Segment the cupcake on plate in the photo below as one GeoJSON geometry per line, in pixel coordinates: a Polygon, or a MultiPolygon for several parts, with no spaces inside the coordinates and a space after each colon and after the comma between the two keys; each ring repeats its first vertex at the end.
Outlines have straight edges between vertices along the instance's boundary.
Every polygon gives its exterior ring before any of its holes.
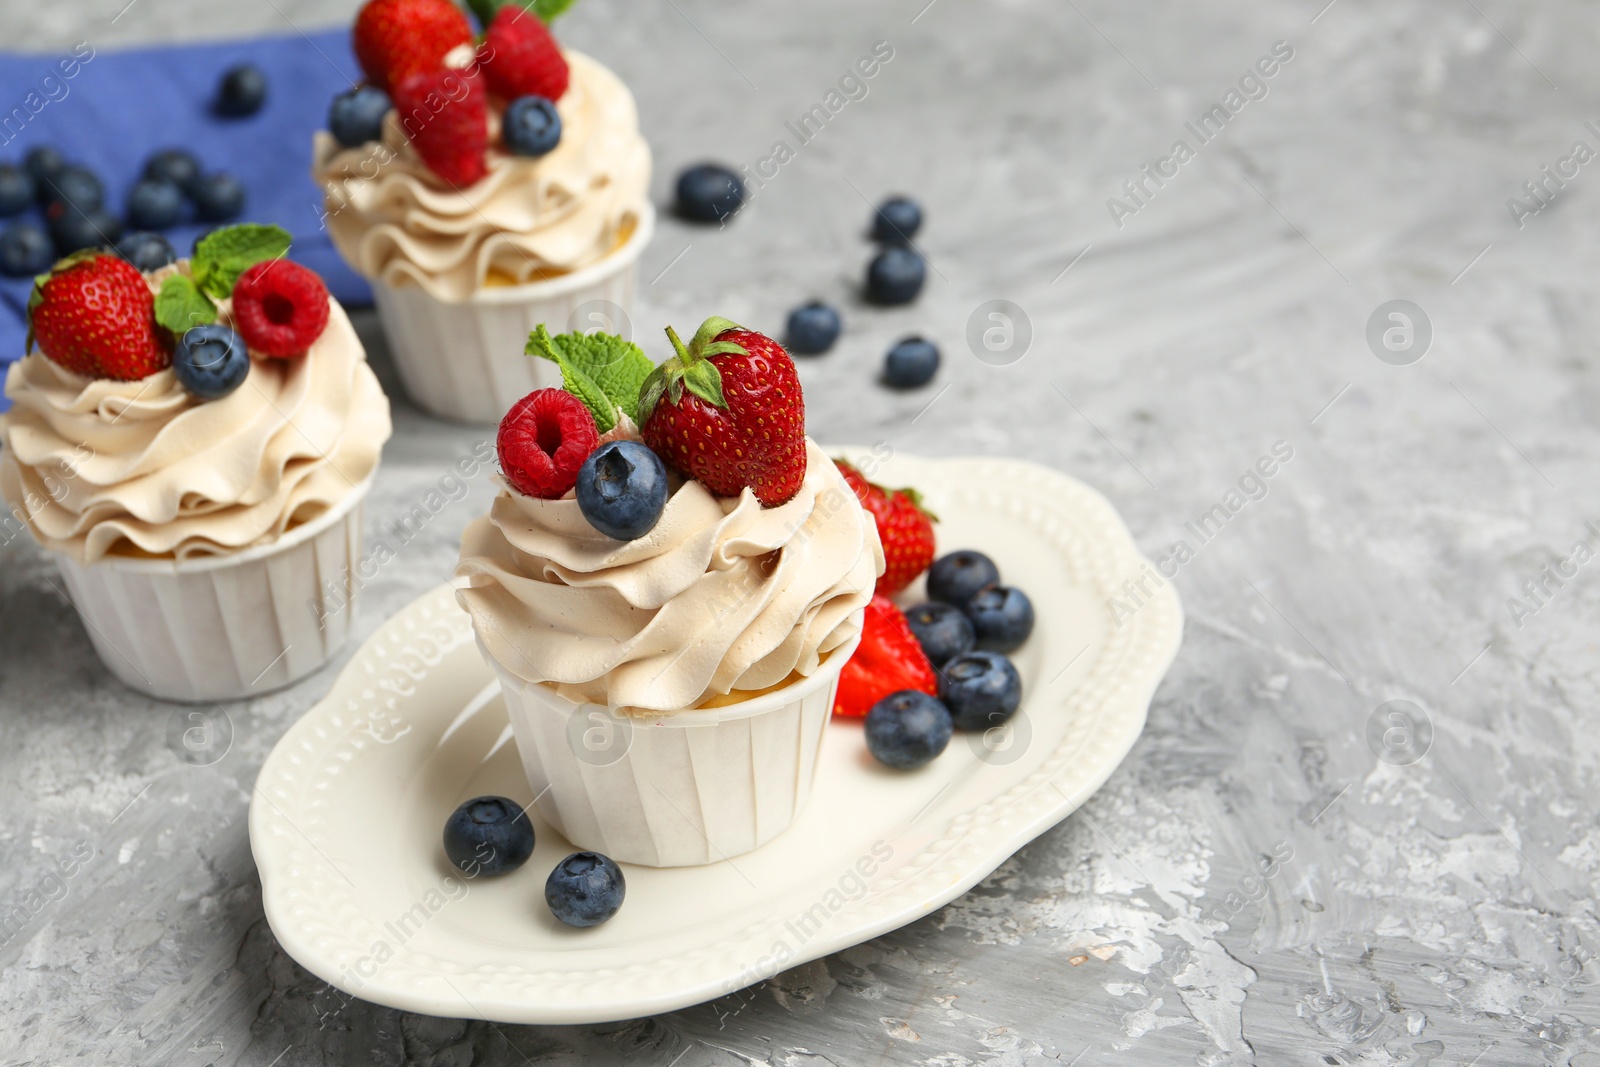
{"type": "Polygon", "coordinates": [[[185,702],[250,697],[292,683],[327,662],[351,630],[350,575],[361,553],[361,508],[390,428],[389,407],[348,319],[315,273],[286,259],[290,236],[278,227],[245,225],[217,230],[200,241],[193,256],[145,274],[108,251],[70,255],[37,281],[30,302],[30,353],[10,367],[4,386],[13,408],[0,418],[0,494],[10,509],[3,521],[26,529],[57,558],[66,588],[100,657],[115,676],[148,695],[185,702]]]}
{"type": "MultiPolygon", "coordinates": [[[[541,16],[512,1],[473,0],[484,34],[476,40],[466,14],[449,0],[370,0],[357,17],[352,40],[368,83],[337,98],[314,145],[314,176],[326,193],[326,226],[342,256],[370,281],[401,378],[413,400],[432,413],[460,421],[492,424],[526,391],[559,382],[520,352],[535,325],[608,322],[614,330],[632,309],[638,258],[653,231],[653,212],[647,197],[652,157],[639,129],[633,96],[619,78],[596,60],[558,47],[541,16]]],[[[539,12],[563,9],[566,3],[542,3],[539,12]]]]}
{"type": "Polygon", "coordinates": [[[463,537],[458,594],[485,657],[498,676],[519,749],[541,813],[575,845],[652,867],[702,864],[752,850],[788,827],[807,799],[840,672],[860,638],[864,612],[885,563],[875,527],[834,464],[805,436],[803,399],[791,360],[776,341],[714,318],[686,346],[669,330],[677,354],[658,368],[621,338],[538,332],[528,347],[557,364],[570,390],[544,389],[525,397],[504,417],[498,437],[504,483],[488,514],[469,525],[463,537]]]}

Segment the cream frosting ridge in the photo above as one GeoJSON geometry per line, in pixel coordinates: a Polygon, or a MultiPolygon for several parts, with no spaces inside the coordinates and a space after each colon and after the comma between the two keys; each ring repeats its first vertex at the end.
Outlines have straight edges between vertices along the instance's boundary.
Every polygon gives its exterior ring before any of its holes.
{"type": "MultiPolygon", "coordinates": [[[[13,409],[0,418],[0,493],[43,545],[89,564],[109,554],[183,559],[230,552],[268,542],[335,505],[371,475],[391,429],[388,402],[367,363],[362,346],[342,308],[333,301],[326,329],[302,359],[255,358],[244,384],[222,399],[201,402],[183,390],[170,368],[136,381],[91,379],[63,369],[39,352],[13,363],[4,384],[13,409]]],[[[221,302],[222,322],[228,319],[229,303],[221,302]]]]}
{"type": "Polygon", "coordinates": [[[464,302],[483,286],[491,271],[518,284],[572,271],[600,261],[623,242],[646,213],[651,161],[648,145],[640,134],[634,98],[619,78],[596,60],[569,50],[570,86],[556,106],[563,124],[560,145],[542,158],[525,158],[490,149],[487,176],[468,188],[454,189],[428,169],[407,139],[393,110],[386,119],[384,143],[345,149],[325,130],[316,135],[313,175],[326,192],[327,229],[341,253],[360,273],[394,287],[416,283],[442,301],[464,302]]]}
{"type": "Polygon", "coordinates": [[[486,515],[467,526],[457,575],[468,582],[457,594],[485,648],[504,669],[528,682],[547,683],[570,701],[663,712],[691,709],[714,695],[763,689],[815,671],[826,655],[855,637],[884,560],[875,527],[830,459],[808,440],[808,472],[798,495],[779,507],[763,508],[748,488],[737,498],[717,498],[697,482],[685,480],[672,494],[655,529],[635,542],[617,542],[593,529],[572,497],[542,501],[505,486],[486,515]]]}

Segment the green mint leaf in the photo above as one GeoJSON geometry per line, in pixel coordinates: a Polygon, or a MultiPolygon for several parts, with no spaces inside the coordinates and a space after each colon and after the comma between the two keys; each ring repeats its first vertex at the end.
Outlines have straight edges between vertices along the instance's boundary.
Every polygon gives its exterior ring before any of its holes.
{"type": "Polygon", "coordinates": [[[586,334],[574,332],[553,336],[542,323],[530,336],[526,353],[555,361],[561,369],[564,387],[592,411],[601,434],[616,426],[618,410],[637,422],[639,416],[639,403],[642,385],[656,367],[638,346],[618,336],[601,333],[586,334]]]}
{"type": "Polygon", "coordinates": [[[505,0],[468,0],[468,5],[478,20],[481,27],[486,30],[505,0]]]}
{"type": "Polygon", "coordinates": [[[200,289],[192,278],[178,273],[165,278],[155,301],[155,317],[158,323],[180,338],[191,327],[216,322],[217,309],[208,296],[200,289]]]}
{"type": "Polygon", "coordinates": [[[243,224],[218,229],[201,240],[191,261],[191,272],[199,289],[218,299],[229,297],[240,274],[255,264],[287,255],[291,242],[291,234],[276,225],[243,224]]]}
{"type": "Polygon", "coordinates": [[[501,9],[511,4],[515,4],[538,18],[547,25],[573,6],[576,0],[467,0],[468,5],[479,20],[481,26],[486,29],[501,9]]]}
{"type": "Polygon", "coordinates": [[[536,14],[543,21],[548,24],[571,8],[576,0],[532,0],[523,5],[529,10],[536,14]]]}

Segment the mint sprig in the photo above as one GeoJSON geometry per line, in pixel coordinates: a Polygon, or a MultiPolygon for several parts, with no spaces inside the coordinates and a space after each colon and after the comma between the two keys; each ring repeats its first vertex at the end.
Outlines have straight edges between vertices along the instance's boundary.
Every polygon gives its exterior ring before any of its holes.
{"type": "Polygon", "coordinates": [[[565,389],[586,405],[594,416],[598,430],[603,434],[614,428],[619,420],[619,412],[637,421],[641,385],[654,369],[652,362],[639,347],[619,336],[602,333],[587,334],[575,332],[552,336],[542,323],[530,336],[525,349],[526,354],[551,360],[560,367],[565,389]]]}
{"type": "Polygon", "coordinates": [[[242,273],[258,263],[287,255],[292,239],[288,231],[275,225],[244,224],[216,229],[199,242],[190,261],[188,275],[176,274],[165,279],[154,304],[157,323],[179,336],[194,326],[215,322],[219,314],[214,301],[228,298],[242,273]]]}
{"type": "Polygon", "coordinates": [[[478,19],[482,27],[486,29],[503,7],[514,4],[535,15],[548,25],[573,6],[576,0],[468,0],[468,4],[478,19]]]}

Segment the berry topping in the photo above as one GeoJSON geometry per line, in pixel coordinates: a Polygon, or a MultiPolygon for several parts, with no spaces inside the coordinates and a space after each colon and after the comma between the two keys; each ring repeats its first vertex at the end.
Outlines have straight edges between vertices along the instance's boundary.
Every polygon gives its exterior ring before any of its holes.
{"type": "Polygon", "coordinates": [[[220,324],[207,324],[188,329],[178,341],[173,354],[173,368],[180,385],[188,392],[202,400],[220,399],[232,393],[243,383],[250,370],[250,357],[244,341],[234,330],[220,324]]]}
{"type": "Polygon", "coordinates": [[[886,244],[906,244],[914,237],[922,222],[922,210],[916,202],[904,196],[895,196],[887,199],[876,208],[873,218],[871,235],[873,240],[886,244]]]}
{"type": "Polygon", "coordinates": [[[905,247],[891,246],[878,253],[868,266],[866,293],[869,300],[882,305],[897,305],[909,303],[918,296],[924,284],[926,273],[925,262],[917,252],[905,247]]]}
{"type": "Polygon", "coordinates": [[[453,865],[470,877],[498,875],[520,868],[532,854],[535,844],[535,829],[522,806],[505,797],[484,796],[465,802],[452,813],[444,826],[443,843],[446,854],[453,865]]]}
{"type": "Polygon", "coordinates": [[[116,245],[115,252],[142,272],[152,272],[176,261],[177,255],[171,243],[161,234],[137,231],[125,235],[116,245]]]}
{"type": "Polygon", "coordinates": [[[184,194],[179,186],[169,181],[145,179],[135,185],[129,195],[126,211],[128,223],[139,230],[161,230],[170,228],[181,220],[184,207],[184,194]]]}
{"type": "MultiPolygon", "coordinates": [[[[219,316],[215,301],[231,296],[240,278],[258,264],[279,261],[288,251],[291,241],[289,233],[277,226],[246,224],[215,229],[197,240],[187,271],[167,274],[155,299],[155,315],[158,323],[179,337],[195,326],[214,323],[219,316]]],[[[240,322],[244,318],[259,318],[275,327],[282,308],[252,309],[252,299],[264,304],[259,290],[254,298],[247,292],[245,300],[234,303],[234,325],[253,344],[240,322]]],[[[268,343],[289,344],[285,336],[268,337],[268,343]]]]}
{"type": "Polygon", "coordinates": [[[219,83],[215,106],[217,113],[226,117],[246,117],[259,111],[265,103],[267,92],[267,80],[263,70],[252,64],[246,63],[233,66],[225,72],[219,83]]]}
{"type": "Polygon", "coordinates": [[[745,197],[745,184],[738,174],[720,164],[705,163],[687,168],[680,173],[676,187],[676,205],[678,214],[689,221],[706,222],[719,222],[736,213],[742,207],[745,197]]]}
{"type": "Polygon", "coordinates": [[[511,154],[528,157],[543,156],[556,148],[562,136],[562,122],[551,100],[538,96],[523,96],[512,101],[505,110],[502,121],[502,135],[506,148],[511,154]]]}
{"type": "Polygon", "coordinates": [[[982,588],[1000,581],[999,569],[989,557],[975,550],[965,549],[951,552],[935,561],[928,571],[927,588],[930,599],[962,607],[982,588]]]}
{"type": "Polygon", "coordinates": [[[251,348],[265,355],[283,358],[303,355],[324,331],[329,317],[329,295],[323,280],[314,271],[285,259],[271,259],[253,265],[240,274],[232,292],[234,324],[251,348]]]}
{"type": "Polygon", "coordinates": [[[499,10],[487,27],[482,68],[490,90],[505,101],[527,96],[538,96],[552,102],[558,101],[567,90],[570,78],[569,67],[544,22],[517,3],[508,3],[499,10]]]}
{"type": "Polygon", "coordinates": [[[244,210],[247,195],[242,184],[230,174],[218,173],[197,178],[191,191],[197,215],[202,221],[217,222],[230,220],[239,216],[244,210]]]}
{"type": "Polygon", "coordinates": [[[971,650],[975,645],[976,637],[972,623],[959,607],[941,602],[926,602],[907,609],[905,613],[908,624],[934,667],[938,668],[951,658],[971,650]]]}
{"type": "Polygon", "coordinates": [[[989,585],[980,590],[967,601],[963,610],[973,625],[977,648],[1005,653],[1013,651],[1024,643],[1031,633],[1035,620],[1035,612],[1028,597],[1017,588],[999,585],[989,585]]]}
{"type": "Polygon", "coordinates": [[[594,852],[579,852],[569,856],[558,864],[548,877],[545,888],[545,899],[553,915],[566,925],[576,927],[592,927],[608,921],[621,908],[626,890],[624,875],[618,865],[608,857],[594,852]]]}
{"type": "Polygon", "coordinates": [[[544,499],[559,499],[576,485],[580,469],[598,444],[599,436],[593,416],[581,401],[563,389],[547,388],[531,392],[513,406],[500,423],[497,439],[497,449],[504,476],[517,490],[529,496],[544,499]]]}
{"type": "Polygon", "coordinates": [[[792,353],[808,355],[825,353],[835,344],[841,332],[841,320],[838,312],[832,307],[818,301],[813,301],[793,310],[787,319],[785,344],[792,353]]]}
{"type": "Polygon", "coordinates": [[[1022,686],[1019,673],[1009,659],[993,651],[972,651],[953,658],[941,669],[939,680],[939,695],[952,714],[955,727],[964,730],[983,730],[1003,724],[1020,706],[1022,686]]]}
{"type": "Polygon", "coordinates": [[[896,388],[915,388],[926,384],[935,376],[940,364],[940,352],[934,344],[920,337],[904,338],[889,349],[885,359],[884,379],[887,384],[896,388]]]}
{"type": "Polygon", "coordinates": [[[886,570],[877,580],[876,593],[891,597],[906,587],[927,569],[934,557],[935,537],[932,524],[936,517],[921,507],[921,495],[913,488],[888,490],[870,482],[850,464],[841,460],[835,463],[862,505],[873,517],[886,560],[886,570]]]}
{"type": "Polygon", "coordinates": [[[344,147],[355,147],[382,139],[384,118],[393,106],[388,94],[374,86],[363,85],[338,94],[331,103],[328,121],[331,133],[344,147]]]}
{"type": "Polygon", "coordinates": [[[24,168],[9,163],[0,165],[0,216],[8,217],[20,213],[33,205],[36,194],[34,180],[24,168]]]}
{"type": "Polygon", "coordinates": [[[666,330],[677,354],[659,366],[642,385],[639,403],[642,439],[673,469],[695,479],[717,496],[736,496],[748,487],[765,507],[781,505],[797,494],[806,473],[804,400],[792,360],[782,346],[770,338],[720,318],[707,319],[687,347],[670,327],[666,330]]]}
{"type": "Polygon", "coordinates": [[[859,717],[866,715],[876,703],[890,694],[903,690],[915,690],[929,694],[938,693],[937,676],[899,609],[885,597],[875,595],[866,610],[861,642],[841,672],[833,713],[840,716],[859,717]]]}
{"type": "Polygon", "coordinates": [[[47,209],[52,240],[58,254],[64,256],[82,250],[113,246],[120,238],[124,230],[121,221],[106,211],[97,209],[84,214],[61,203],[55,203],[47,209]]]}
{"type": "Polygon", "coordinates": [[[108,253],[86,252],[65,258],[36,282],[29,301],[30,336],[26,347],[29,352],[36,345],[45,356],[70,371],[91,377],[138,380],[163,369],[170,363],[169,342],[154,318],[154,300],[144,276],[128,262],[108,253]]]}
{"type": "Polygon", "coordinates": [[[954,731],[951,712],[937,698],[918,690],[904,690],[890,694],[873,705],[866,717],[864,731],[867,748],[879,762],[898,770],[913,770],[928,764],[945,750],[954,731]]]}
{"type": "Polygon", "coordinates": [[[200,166],[196,158],[186,150],[177,148],[159,150],[147,159],[142,175],[144,179],[171,182],[187,192],[191,192],[201,176],[200,166]]]}
{"type": "Polygon", "coordinates": [[[669,495],[667,470],[651,448],[634,441],[612,441],[595,449],[582,464],[576,484],[576,497],[582,513],[598,531],[618,541],[630,541],[648,534],[660,519],[669,495]]]}
{"type": "Polygon", "coordinates": [[[394,89],[394,101],[402,125],[425,164],[444,181],[455,187],[469,186],[487,174],[484,156],[488,143],[487,95],[481,77],[456,70],[440,70],[411,75],[394,89]]]}
{"type": "Polygon", "coordinates": [[[48,270],[53,260],[53,248],[50,240],[37,226],[24,222],[11,225],[0,237],[0,273],[14,277],[26,277],[36,275],[48,270]]]}
{"type": "Polygon", "coordinates": [[[470,43],[474,34],[464,12],[449,0],[369,0],[359,12],[353,30],[352,43],[357,59],[370,82],[387,93],[412,74],[437,72],[443,68],[445,56],[460,45],[470,43]]]}

